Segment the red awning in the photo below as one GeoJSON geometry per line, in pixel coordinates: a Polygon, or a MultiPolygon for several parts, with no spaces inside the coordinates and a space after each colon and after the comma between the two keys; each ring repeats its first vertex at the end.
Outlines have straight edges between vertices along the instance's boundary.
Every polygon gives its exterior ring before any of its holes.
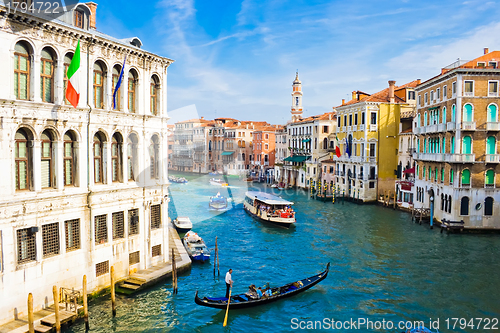
{"type": "Polygon", "coordinates": [[[408,174],[414,174],[415,172],[415,168],[413,167],[414,168],[410,168],[403,171],[403,173],[408,174]]]}

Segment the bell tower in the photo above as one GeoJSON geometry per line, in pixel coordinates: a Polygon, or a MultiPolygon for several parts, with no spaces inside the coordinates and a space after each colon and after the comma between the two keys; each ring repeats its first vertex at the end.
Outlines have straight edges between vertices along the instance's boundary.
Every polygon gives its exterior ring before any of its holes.
{"type": "Polygon", "coordinates": [[[302,116],[303,111],[302,106],[302,96],[303,94],[301,88],[301,82],[299,79],[298,71],[297,70],[295,79],[293,82],[292,86],[293,90],[291,96],[292,94],[292,107],[291,105],[292,122],[294,122],[299,121],[302,116]]]}

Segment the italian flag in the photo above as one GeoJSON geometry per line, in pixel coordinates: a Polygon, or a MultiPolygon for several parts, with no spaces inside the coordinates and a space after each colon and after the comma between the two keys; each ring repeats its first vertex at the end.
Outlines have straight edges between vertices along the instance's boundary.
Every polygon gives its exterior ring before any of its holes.
{"type": "Polygon", "coordinates": [[[337,157],[339,158],[341,157],[341,153],[340,148],[338,142],[338,138],[336,135],[336,141],[335,152],[337,157]]]}
{"type": "Polygon", "coordinates": [[[66,98],[76,109],[78,104],[80,96],[80,77],[81,73],[80,66],[80,40],[79,40],[73,57],[67,72],[68,82],[66,93],[66,98]]]}

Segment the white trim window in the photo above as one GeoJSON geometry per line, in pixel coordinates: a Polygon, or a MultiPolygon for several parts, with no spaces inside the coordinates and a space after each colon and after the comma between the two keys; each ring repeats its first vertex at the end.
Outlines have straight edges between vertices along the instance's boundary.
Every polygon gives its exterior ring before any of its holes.
{"type": "Polygon", "coordinates": [[[497,67],[497,62],[495,61],[491,61],[488,63],[488,67],[492,67],[494,69],[498,68],[497,67]]]}
{"type": "Polygon", "coordinates": [[[422,98],[420,97],[422,97],[419,93],[418,98],[418,105],[419,107],[422,106],[421,100],[422,98]]]}
{"type": "Polygon", "coordinates": [[[427,105],[428,103],[428,93],[425,93],[424,96],[424,105],[427,105]]]}
{"type": "Polygon", "coordinates": [[[437,102],[439,102],[441,98],[441,90],[442,89],[438,88],[436,90],[436,98],[437,102]]]}
{"type": "Polygon", "coordinates": [[[474,81],[472,80],[465,80],[464,83],[464,96],[474,96],[474,81]]]}
{"type": "Polygon", "coordinates": [[[432,89],[430,92],[430,99],[429,103],[432,104],[434,101],[434,96],[435,98],[434,92],[432,89]]]}
{"type": "Polygon", "coordinates": [[[456,86],[457,88],[457,83],[456,81],[452,83],[452,98],[456,97],[457,90],[456,86]]]}
{"type": "Polygon", "coordinates": [[[444,85],[443,88],[443,100],[446,100],[447,98],[447,85],[444,85]]]}
{"type": "Polygon", "coordinates": [[[491,97],[498,97],[498,91],[499,81],[497,80],[492,80],[488,81],[488,96],[491,97]]]}

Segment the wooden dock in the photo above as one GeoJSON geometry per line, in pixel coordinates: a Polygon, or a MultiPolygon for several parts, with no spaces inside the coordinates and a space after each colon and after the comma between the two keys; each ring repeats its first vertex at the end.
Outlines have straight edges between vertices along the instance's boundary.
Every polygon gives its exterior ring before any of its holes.
{"type": "MultiPolygon", "coordinates": [[[[156,266],[151,267],[147,269],[140,270],[132,274],[126,279],[117,284],[116,292],[123,294],[129,295],[142,290],[163,280],[172,276],[172,264],[171,257],[169,261],[156,266]]],[[[188,270],[191,266],[191,260],[188,255],[177,232],[173,226],[170,226],[169,233],[169,250],[166,254],[170,254],[172,249],[174,249],[177,272],[182,272],[188,270]]]]}
{"type": "MultiPolygon", "coordinates": [[[[46,309],[43,309],[34,313],[34,326],[35,332],[42,333],[55,331],[55,315],[54,306],[52,305],[46,309]]],[[[29,332],[28,317],[26,316],[17,319],[0,326],[0,333],[24,333],[29,332]]],[[[61,325],[66,325],[71,323],[78,318],[78,314],[83,310],[83,306],[78,306],[77,312],[70,311],[66,311],[66,303],[60,303],[59,306],[60,319],[61,325]]]]}

